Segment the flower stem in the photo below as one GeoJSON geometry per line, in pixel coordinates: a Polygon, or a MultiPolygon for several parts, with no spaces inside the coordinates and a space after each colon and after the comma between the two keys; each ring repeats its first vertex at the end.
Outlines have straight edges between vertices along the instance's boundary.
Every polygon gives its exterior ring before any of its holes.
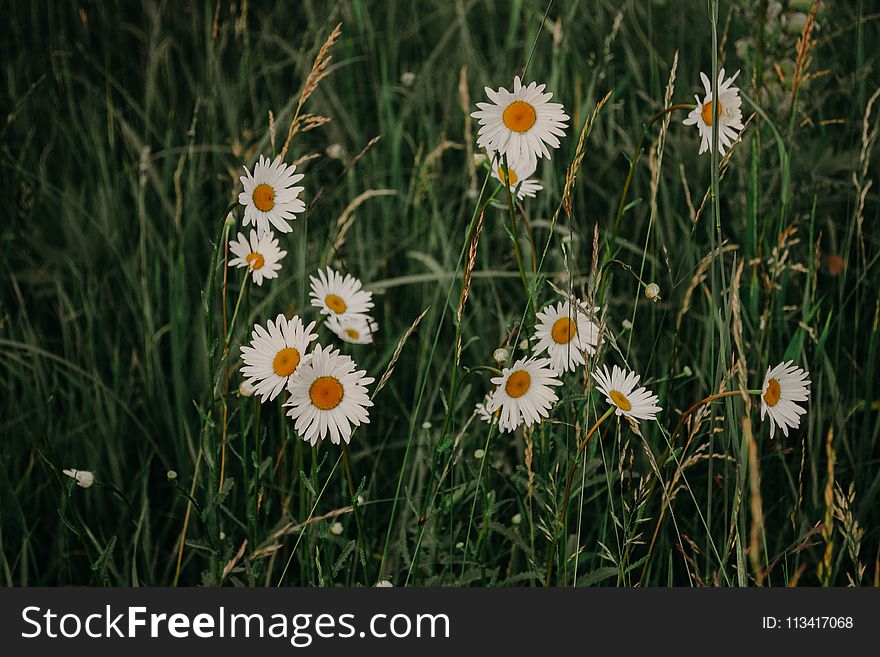
{"type": "Polygon", "coordinates": [[[571,489],[576,468],[590,438],[607,418],[611,416],[616,408],[612,406],[602,415],[590,429],[580,443],[576,457],[570,468],[567,479],[563,501],[563,506],[558,521],[552,544],[548,556],[545,586],[550,586],[552,582],[553,568],[555,563],[556,549],[558,543],[559,535],[562,530],[567,513],[571,494],[571,489]]]}
{"type": "Polygon", "coordinates": [[[510,189],[508,161],[506,153],[503,156],[504,179],[502,182],[506,191],[507,196],[510,222],[514,251],[518,266],[521,279],[527,298],[531,297],[528,282],[526,276],[519,245],[517,231],[517,225],[514,207],[513,197],[510,189]]]}
{"type": "MultiPolygon", "coordinates": [[[[676,436],[683,426],[687,418],[702,405],[721,399],[742,394],[742,390],[733,390],[711,395],[695,403],[683,413],[675,429],[670,436],[670,445],[672,444],[676,436]]],[[[748,390],[746,394],[755,395],[760,395],[762,390],[748,390]]],[[[665,461],[664,457],[661,462],[665,461]]]]}
{"type": "MultiPolygon", "coordinates": [[[[659,469],[666,461],[672,451],[674,440],[690,415],[703,405],[717,400],[742,394],[742,390],[733,390],[711,395],[695,403],[683,413],[668,442],[668,447],[657,463],[659,477],[659,469]]],[[[660,527],[664,518],[667,506],[667,500],[664,495],[661,505],[661,511],[656,524],[648,550],[648,558],[651,554],[658,536],[660,527]]],[[[653,481],[647,497],[652,497],[658,481],[656,477],[653,481]]],[[[649,559],[646,558],[640,581],[642,583],[646,574],[649,559]]],[[[748,395],[761,395],[761,390],[746,390],[748,395]]]]}
{"type": "Polygon", "coordinates": [[[365,583],[370,587],[371,583],[369,572],[367,553],[367,547],[365,543],[365,535],[358,504],[357,493],[351,466],[348,445],[343,442],[341,446],[342,448],[343,464],[345,473],[348,483],[349,490],[358,533],[358,543],[364,570],[365,583]]]}
{"type": "Polygon", "coordinates": [[[659,111],[650,118],[644,125],[643,131],[639,142],[630,159],[630,166],[618,204],[613,227],[611,244],[609,246],[609,252],[616,238],[621,218],[624,211],[629,189],[633,178],[635,168],[639,160],[650,128],[655,123],[666,115],[674,111],[683,110],[689,110],[695,107],[689,104],[674,105],[659,111]]]}

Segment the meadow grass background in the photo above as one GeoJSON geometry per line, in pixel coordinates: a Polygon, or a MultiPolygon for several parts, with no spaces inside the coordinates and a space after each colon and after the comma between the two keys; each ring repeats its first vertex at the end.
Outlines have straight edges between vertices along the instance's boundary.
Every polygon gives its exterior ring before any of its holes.
{"type": "MultiPolygon", "coordinates": [[[[399,585],[543,585],[548,556],[557,568],[553,583],[569,585],[877,585],[880,574],[880,414],[878,410],[878,216],[876,138],[880,102],[864,122],[877,75],[878,6],[862,0],[818,7],[806,78],[792,98],[798,43],[810,2],[721,2],[717,30],[719,64],[740,74],[745,116],[755,115],[721,178],[718,204],[703,200],[712,181],[711,158],[697,155],[699,136],[672,116],[659,169],[649,156],[662,126],[651,127],[615,234],[617,205],[645,122],[660,109],[675,53],[679,61],[672,103],[693,103],[701,71],[712,70],[710,6],[701,1],[609,2],[481,1],[4,3],[1,156],[3,210],[0,228],[0,581],[5,585],[371,585],[383,577],[399,585]],[[462,252],[486,172],[472,164],[476,126],[468,115],[487,87],[507,86],[528,61],[526,80],[545,82],[572,117],[566,140],[537,173],[546,190],[525,205],[540,253],[549,244],[533,288],[539,305],[558,300],[549,283],[595,293],[618,351],[606,343],[598,363],[629,363],[660,396],[659,424],[642,423],[640,437],[624,423],[608,422],[588,445],[557,550],[550,552],[567,472],[585,430],[606,407],[581,373],[571,375],[551,421],[532,432],[500,435],[471,415],[489,386],[486,372],[471,372],[530,320],[502,206],[486,209],[472,285],[461,323],[462,363],[453,368],[462,252]],[[253,323],[293,311],[309,317],[308,278],[324,262],[353,273],[377,293],[378,344],[345,349],[378,380],[406,329],[427,308],[350,449],[363,515],[362,555],[337,446],[311,448],[295,436],[279,405],[238,397],[237,350],[253,323]],[[232,340],[229,395],[222,378],[222,263],[209,296],[212,254],[222,234],[225,208],[237,199],[241,167],[272,151],[268,112],[275,114],[277,153],[318,48],[341,21],[330,70],[305,108],[332,121],[295,137],[288,161],[315,155],[301,164],[309,210],[280,241],[288,253],[279,279],[247,291],[232,340]],[[683,411],[710,393],[739,387],[734,363],[743,363],[750,388],[760,387],[765,368],[787,358],[810,370],[813,393],[801,428],[771,441],[754,399],[747,422],[742,398],[714,404],[677,439],[672,457],[658,462],[683,411]],[[592,128],[567,213],[550,230],[581,127],[609,90],[592,128]],[[68,467],[93,470],[98,483],[84,491],[59,472],[68,467]],[[661,301],[649,302],[634,275],[643,269],[642,280],[660,285],[661,301]],[[334,251],[340,219],[354,221],[334,251]],[[592,268],[596,228],[601,281],[592,268]],[[347,164],[378,137],[353,167],[347,164]]],[[[227,308],[234,306],[242,271],[228,272],[227,308]]]]}

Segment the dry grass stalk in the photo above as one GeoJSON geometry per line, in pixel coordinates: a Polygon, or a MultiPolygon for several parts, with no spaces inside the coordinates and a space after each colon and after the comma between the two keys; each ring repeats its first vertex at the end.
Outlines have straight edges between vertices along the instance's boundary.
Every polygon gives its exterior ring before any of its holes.
{"type": "Polygon", "coordinates": [[[468,169],[469,181],[469,190],[477,191],[477,177],[476,166],[474,159],[473,135],[472,120],[470,116],[471,108],[471,103],[468,85],[467,66],[463,65],[460,70],[458,91],[460,107],[464,115],[464,142],[466,150],[466,160],[468,169]]]}
{"type": "Polygon", "coordinates": [[[796,45],[796,51],[797,55],[792,80],[791,109],[791,116],[794,116],[795,109],[799,88],[802,83],[808,79],[807,71],[812,63],[812,58],[809,53],[816,46],[816,41],[812,37],[812,31],[815,25],[815,14],[820,4],[820,0],[815,0],[808,15],[800,37],[796,45]]]}
{"type": "Polygon", "coordinates": [[[328,53],[341,35],[341,22],[332,31],[321,47],[315,59],[312,67],[307,77],[302,91],[283,147],[280,154],[282,161],[286,155],[293,137],[303,126],[303,118],[299,117],[303,106],[316,89],[321,81],[329,74],[328,67],[333,56],[328,53]]]}
{"type": "Polygon", "coordinates": [[[471,281],[471,275],[475,265],[479,242],[483,227],[484,213],[481,213],[469,248],[469,254],[464,273],[464,277],[462,287],[457,313],[457,320],[460,325],[462,319],[463,309],[468,297],[471,281]]]}
{"type": "Polygon", "coordinates": [[[394,367],[401,354],[403,347],[410,336],[418,326],[430,309],[430,305],[417,317],[409,328],[401,338],[384,373],[370,398],[374,398],[378,393],[386,384],[393,372],[394,367]]]}
{"type": "Polygon", "coordinates": [[[853,171],[852,180],[856,190],[857,203],[856,214],[856,224],[862,262],[867,267],[867,260],[865,243],[863,231],[864,211],[865,202],[869,191],[874,181],[868,178],[868,171],[870,163],[870,156],[878,135],[878,126],[876,122],[872,131],[870,125],[871,114],[874,104],[880,94],[880,87],[872,95],[867,103],[862,128],[862,143],[859,160],[860,166],[858,173],[853,171]]]}
{"type": "Polygon", "coordinates": [[[353,224],[355,219],[354,211],[364,202],[371,198],[386,196],[393,196],[398,194],[398,190],[388,189],[373,189],[364,191],[356,197],[348,204],[339,217],[336,222],[336,226],[337,234],[333,243],[333,247],[334,251],[338,251],[344,244],[346,234],[353,224]]]}
{"type": "Polygon", "coordinates": [[[851,482],[847,493],[837,484],[835,484],[835,495],[834,516],[839,524],[839,532],[843,538],[847,553],[855,569],[855,577],[847,572],[847,577],[851,587],[860,586],[866,567],[860,562],[860,554],[861,542],[864,535],[864,530],[859,524],[852,511],[852,507],[855,500],[855,491],[854,486],[851,482]]]}
{"type": "Polygon", "coordinates": [[[563,194],[563,206],[567,216],[570,220],[572,207],[571,192],[577,176],[577,172],[585,155],[586,149],[586,140],[590,133],[599,112],[604,105],[608,100],[613,92],[609,91],[596,105],[591,115],[585,123],[580,134],[575,156],[570,165],[566,173],[563,194]]]}
{"type": "Polygon", "coordinates": [[[273,112],[270,109],[268,113],[269,127],[269,132],[271,148],[273,153],[275,152],[276,144],[276,125],[273,112]]]}
{"type": "MultiPolygon", "coordinates": [[[[375,136],[364,146],[365,147],[347,163],[340,174],[336,177],[331,185],[331,188],[346,175],[365,155],[374,145],[380,141],[381,136],[375,136]]],[[[323,196],[327,188],[322,186],[318,191],[309,205],[307,211],[311,211],[323,196]]]]}
{"type": "MultiPolygon", "coordinates": [[[[672,113],[668,111],[662,119],[658,137],[649,153],[650,191],[650,217],[655,218],[657,211],[657,199],[662,162],[666,138],[671,119],[672,113]]],[[[671,107],[679,54],[677,49],[674,55],[666,88],[662,108],[671,107]]]]}
{"type": "Polygon", "coordinates": [[[834,471],[836,454],[833,445],[833,437],[834,431],[832,424],[827,432],[826,443],[827,471],[827,481],[824,494],[824,499],[826,508],[824,521],[821,532],[825,543],[825,549],[822,561],[818,564],[818,576],[820,583],[824,586],[828,586],[830,582],[833,553],[833,528],[834,506],[834,471]]]}
{"type": "Polygon", "coordinates": [[[220,581],[223,582],[241,558],[242,558],[248,543],[247,537],[245,538],[235,556],[227,562],[223,569],[221,576],[220,581]]]}

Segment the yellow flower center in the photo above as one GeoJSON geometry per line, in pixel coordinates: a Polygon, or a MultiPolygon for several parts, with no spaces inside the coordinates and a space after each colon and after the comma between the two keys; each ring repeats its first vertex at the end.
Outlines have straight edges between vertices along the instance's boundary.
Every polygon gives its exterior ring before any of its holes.
{"type": "Polygon", "coordinates": [[[577,330],[574,321],[567,317],[561,317],[553,325],[551,331],[551,336],[554,341],[559,344],[567,344],[575,335],[577,330]]]}
{"type": "Polygon", "coordinates": [[[505,390],[510,397],[517,398],[521,397],[529,390],[531,382],[530,374],[524,370],[519,370],[514,372],[509,376],[505,386],[505,390]]]}
{"type": "Polygon", "coordinates": [[[518,182],[518,177],[516,173],[512,168],[508,167],[508,175],[505,175],[503,168],[503,166],[499,166],[498,171],[499,178],[504,182],[511,186],[515,186],[518,182]]]}
{"type": "Polygon", "coordinates": [[[774,407],[779,401],[781,394],[781,389],[777,380],[774,378],[769,380],[766,391],[763,396],[765,403],[770,407],[774,407]]]}
{"type": "Polygon", "coordinates": [[[313,405],[322,410],[331,410],[337,407],[342,401],[344,394],[343,386],[336,377],[328,376],[320,376],[311,385],[309,389],[309,395],[313,405]]]}
{"type": "Polygon", "coordinates": [[[262,268],[265,263],[265,259],[263,255],[255,252],[250,252],[246,257],[247,263],[251,266],[253,270],[258,270],[262,268]]]}
{"type": "Polygon", "coordinates": [[[537,118],[535,108],[530,104],[524,101],[518,100],[507,106],[503,112],[502,118],[506,127],[513,131],[521,133],[525,132],[532,128],[535,123],[537,118]]]}
{"type": "Polygon", "coordinates": [[[299,364],[302,357],[296,348],[287,347],[280,350],[273,359],[272,363],[273,371],[279,376],[286,377],[293,373],[299,364]]]}
{"type": "Polygon", "coordinates": [[[360,337],[360,336],[359,332],[353,329],[350,328],[345,330],[346,335],[352,339],[357,341],[360,337]]]}
{"type": "Polygon", "coordinates": [[[253,202],[257,209],[263,212],[267,212],[273,209],[274,205],[275,193],[274,189],[270,186],[264,183],[262,183],[255,188],[252,195],[253,202]]]}
{"type": "Polygon", "coordinates": [[[325,297],[325,302],[328,308],[338,315],[346,312],[347,306],[344,300],[339,296],[334,294],[330,294],[325,297]]]}
{"type": "MultiPolygon", "coordinates": [[[[713,123],[713,105],[716,104],[712,102],[705,103],[701,110],[701,118],[705,125],[711,127],[713,123]]],[[[714,114],[715,118],[719,116],[723,113],[723,108],[720,102],[718,102],[714,114]]]]}
{"type": "Polygon", "coordinates": [[[626,412],[630,411],[632,408],[632,404],[625,395],[621,392],[617,390],[611,390],[609,395],[614,403],[622,410],[626,412]]]}

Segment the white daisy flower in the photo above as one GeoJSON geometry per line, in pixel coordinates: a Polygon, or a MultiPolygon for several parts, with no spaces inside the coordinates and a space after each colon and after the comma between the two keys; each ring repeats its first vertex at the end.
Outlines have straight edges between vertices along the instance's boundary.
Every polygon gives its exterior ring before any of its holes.
{"type": "Polygon", "coordinates": [[[537,192],[543,189],[542,184],[530,177],[535,173],[537,166],[536,158],[519,162],[508,161],[507,176],[505,173],[502,155],[490,151],[489,158],[491,165],[491,176],[502,183],[508,182],[511,191],[520,201],[527,197],[534,198],[537,192]]]}
{"type": "Polygon", "coordinates": [[[491,398],[493,393],[489,392],[485,397],[482,402],[477,403],[475,406],[475,412],[479,418],[481,420],[486,423],[491,424],[494,418],[498,414],[498,410],[491,414],[487,409],[487,406],[491,398]]]}
{"type": "Polygon", "coordinates": [[[309,344],[318,337],[314,331],[315,321],[306,326],[297,315],[288,321],[283,314],[279,314],[274,322],[270,319],[266,328],[258,324],[253,327],[250,346],[241,346],[241,355],[245,366],[241,368],[241,373],[245,380],[261,398],[261,402],[274,399],[286,385],[291,377],[308,359],[309,344]]]}
{"type": "MultiPolygon", "coordinates": [[[[551,367],[559,372],[573,371],[577,366],[585,364],[585,356],[594,354],[599,341],[599,329],[588,316],[588,307],[575,299],[574,302],[562,301],[555,305],[549,305],[537,314],[538,323],[533,339],[538,341],[534,353],[539,354],[546,351],[551,360],[551,367]]],[[[593,312],[599,311],[597,307],[593,312]]]]}
{"type": "Polygon", "coordinates": [[[247,175],[241,177],[244,191],[239,194],[239,203],[245,206],[244,225],[254,224],[261,235],[270,232],[270,224],[283,233],[291,232],[292,228],[287,221],[295,219],[295,214],[305,211],[305,204],[298,198],[304,187],[293,186],[303,178],[303,174],[295,174],[295,165],[285,165],[279,155],[273,162],[261,155],[252,173],[244,166],[247,175]]]}
{"type": "Polygon", "coordinates": [[[655,420],[658,412],[662,411],[661,407],[657,406],[658,397],[642,386],[636,389],[640,376],[633,372],[629,372],[614,365],[609,375],[607,366],[603,365],[602,370],[593,371],[593,377],[597,383],[599,389],[605,396],[607,402],[615,407],[615,414],[635,421],[642,420],[655,420]]]}
{"type": "Polygon", "coordinates": [[[327,267],[326,272],[319,270],[316,277],[311,275],[311,305],[320,309],[320,314],[348,318],[354,315],[364,315],[373,308],[372,293],[362,289],[362,282],[347,273],[344,277],[339,273],[327,267]]]}
{"type": "Polygon", "coordinates": [[[800,423],[800,416],[806,413],[806,409],[796,402],[806,402],[810,394],[808,372],[794,365],[791,360],[768,369],[763,382],[761,398],[761,420],[769,415],[771,428],[770,437],[774,437],[776,425],[780,427],[783,433],[787,437],[789,428],[796,429],[800,423]]]}
{"type": "Polygon", "coordinates": [[[77,485],[83,488],[90,488],[93,484],[95,479],[94,474],[90,471],[71,469],[63,469],[61,473],[75,480],[77,485]]]}
{"type": "Polygon", "coordinates": [[[503,368],[502,376],[491,379],[491,383],[497,386],[485,407],[488,413],[494,413],[500,409],[498,427],[501,432],[512,431],[522,424],[531,425],[548,417],[550,408],[558,398],[550,386],[560,386],[563,382],[556,377],[556,372],[550,368],[551,359],[523,358],[518,360],[509,368],[503,368]]]}
{"type": "Polygon", "coordinates": [[[717,116],[718,122],[718,134],[719,154],[724,155],[725,149],[729,147],[737,137],[739,131],[745,127],[742,121],[741,100],[738,87],[732,86],[740,71],[725,81],[723,68],[719,71],[718,84],[718,95],[719,101],[716,106],[713,100],[713,95],[710,82],[706,74],[701,72],[701,77],[705,92],[703,102],[695,95],[697,105],[683,121],[683,125],[697,125],[701,137],[700,154],[712,149],[712,129],[713,121],[717,116]]]}
{"type": "Polygon", "coordinates": [[[477,103],[478,110],[470,115],[479,120],[478,146],[494,151],[499,151],[507,154],[509,162],[518,162],[539,157],[551,157],[547,144],[557,149],[560,144],[558,137],[563,137],[569,116],[565,114],[562,104],[548,102],[553,93],[542,93],[546,85],[533,82],[524,88],[518,76],[514,80],[513,93],[501,88],[496,92],[486,86],[485,91],[492,103],[477,103]]]}
{"type": "Polygon", "coordinates": [[[291,408],[287,413],[295,422],[295,429],[301,438],[314,445],[329,434],[331,441],[336,444],[351,442],[352,426],[369,423],[367,408],[373,405],[367,394],[367,385],[374,382],[373,377],[367,377],[365,371],[357,371],[355,362],[348,355],[341,355],[338,349],[326,348],[317,345],[309,360],[300,367],[291,379],[288,387],[290,397],[284,406],[291,408]]]}
{"type": "Polygon", "coordinates": [[[353,344],[371,344],[373,341],[373,336],[378,330],[378,324],[372,317],[365,315],[330,315],[324,324],[338,337],[344,341],[353,344]]]}
{"type": "Polygon", "coordinates": [[[229,261],[229,267],[246,267],[251,271],[253,280],[257,285],[261,285],[264,279],[276,278],[281,268],[280,261],[288,252],[279,249],[278,241],[270,231],[260,236],[256,231],[251,230],[249,241],[243,233],[238,233],[237,238],[229,242],[229,248],[236,257],[229,261]]]}

